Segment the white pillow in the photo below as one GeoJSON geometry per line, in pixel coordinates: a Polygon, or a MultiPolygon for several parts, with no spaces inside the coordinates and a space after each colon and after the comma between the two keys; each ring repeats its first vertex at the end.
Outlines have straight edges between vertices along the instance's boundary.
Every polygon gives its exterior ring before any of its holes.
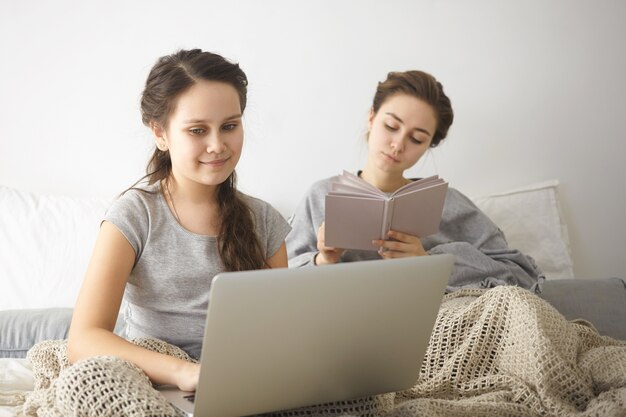
{"type": "Polygon", "coordinates": [[[501,193],[473,199],[479,208],[485,212],[504,233],[510,247],[518,249],[524,253],[533,257],[548,279],[574,278],[567,226],[562,216],[557,195],[558,180],[551,180],[541,183],[531,185],[501,193]]]}
{"type": "Polygon", "coordinates": [[[88,198],[75,198],[37,194],[0,186],[0,310],[30,308],[65,307],[73,307],[91,254],[103,215],[110,202],[102,199],[88,198]]]}

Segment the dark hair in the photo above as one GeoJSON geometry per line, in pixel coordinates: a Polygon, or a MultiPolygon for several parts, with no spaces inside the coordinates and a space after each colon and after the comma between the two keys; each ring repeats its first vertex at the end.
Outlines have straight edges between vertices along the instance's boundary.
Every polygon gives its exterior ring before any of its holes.
{"type": "MultiPolygon", "coordinates": [[[[159,58],[149,73],[141,99],[142,122],[149,127],[154,123],[165,129],[178,97],[199,81],[203,80],[223,82],[234,87],[238,94],[242,114],[246,106],[247,77],[238,64],[230,62],[220,55],[196,49],[191,50],[180,50],[176,53],[159,58]]],[[[237,271],[264,268],[267,264],[256,233],[253,213],[236,189],[236,173],[233,171],[229,178],[218,186],[216,195],[220,212],[221,223],[218,238],[219,255],[226,271],[237,271]]],[[[147,173],[140,181],[147,179],[149,185],[162,180],[166,180],[171,173],[171,162],[169,151],[162,151],[156,147],[148,163],[147,173]]]]}
{"type": "Polygon", "coordinates": [[[407,94],[422,100],[432,106],[436,116],[437,122],[437,127],[432,139],[430,147],[436,147],[446,136],[449,128],[453,121],[453,112],[450,100],[443,91],[443,86],[431,75],[422,71],[413,70],[402,72],[389,72],[386,80],[379,83],[374,97],[372,108],[375,115],[384,102],[390,97],[398,93],[402,93],[407,94]]]}

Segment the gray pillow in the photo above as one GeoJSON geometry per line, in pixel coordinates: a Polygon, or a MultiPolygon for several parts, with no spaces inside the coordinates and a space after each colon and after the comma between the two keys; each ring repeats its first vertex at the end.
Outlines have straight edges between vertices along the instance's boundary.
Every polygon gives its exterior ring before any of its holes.
{"type": "Polygon", "coordinates": [[[0,357],[11,358],[21,358],[25,357],[28,350],[36,343],[43,340],[58,339],[63,339],[67,338],[73,310],[70,308],[47,308],[41,309],[7,310],[0,311],[0,357]]]}
{"type": "Polygon", "coordinates": [[[626,282],[619,278],[591,279],[576,279],[547,280],[541,286],[538,295],[550,303],[569,320],[582,318],[592,323],[601,335],[605,335],[617,339],[626,340],[626,282]]]}
{"type": "MultiPolygon", "coordinates": [[[[67,339],[73,311],[73,308],[46,308],[40,309],[6,310],[0,312],[0,358],[24,358],[31,347],[38,342],[45,340],[67,339]]],[[[114,332],[124,338],[125,332],[125,321],[121,313],[118,318],[114,332]]]]}

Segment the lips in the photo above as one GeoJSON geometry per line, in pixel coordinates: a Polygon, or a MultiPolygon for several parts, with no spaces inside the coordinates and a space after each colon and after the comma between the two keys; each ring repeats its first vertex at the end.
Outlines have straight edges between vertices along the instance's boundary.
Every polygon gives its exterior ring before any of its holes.
{"type": "Polygon", "coordinates": [[[230,158],[222,158],[224,159],[220,159],[209,161],[200,161],[201,164],[208,166],[216,167],[217,166],[221,166],[225,164],[230,158]]]}
{"type": "Polygon", "coordinates": [[[382,152],[381,151],[382,156],[387,160],[392,162],[399,163],[400,161],[396,158],[386,153],[382,152]]]}

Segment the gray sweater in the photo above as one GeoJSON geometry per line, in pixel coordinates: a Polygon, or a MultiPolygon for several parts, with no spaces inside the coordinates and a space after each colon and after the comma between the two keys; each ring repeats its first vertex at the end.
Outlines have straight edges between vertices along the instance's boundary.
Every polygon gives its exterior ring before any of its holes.
{"type": "MultiPolygon", "coordinates": [[[[455,266],[447,288],[448,293],[463,287],[488,288],[500,285],[515,285],[535,291],[538,283],[543,281],[544,277],[532,258],[515,249],[509,248],[503,233],[473,202],[457,190],[449,188],[447,193],[438,234],[422,238],[423,247],[430,255],[448,253],[456,256],[455,266]]],[[[317,231],[324,219],[325,196],[330,189],[330,185],[336,176],[316,182],[312,186],[289,219],[292,229],[286,240],[290,267],[299,267],[313,264],[313,258],[317,252],[317,231]]],[[[340,261],[345,262],[380,259],[380,255],[375,251],[345,250],[340,261]]]]}

